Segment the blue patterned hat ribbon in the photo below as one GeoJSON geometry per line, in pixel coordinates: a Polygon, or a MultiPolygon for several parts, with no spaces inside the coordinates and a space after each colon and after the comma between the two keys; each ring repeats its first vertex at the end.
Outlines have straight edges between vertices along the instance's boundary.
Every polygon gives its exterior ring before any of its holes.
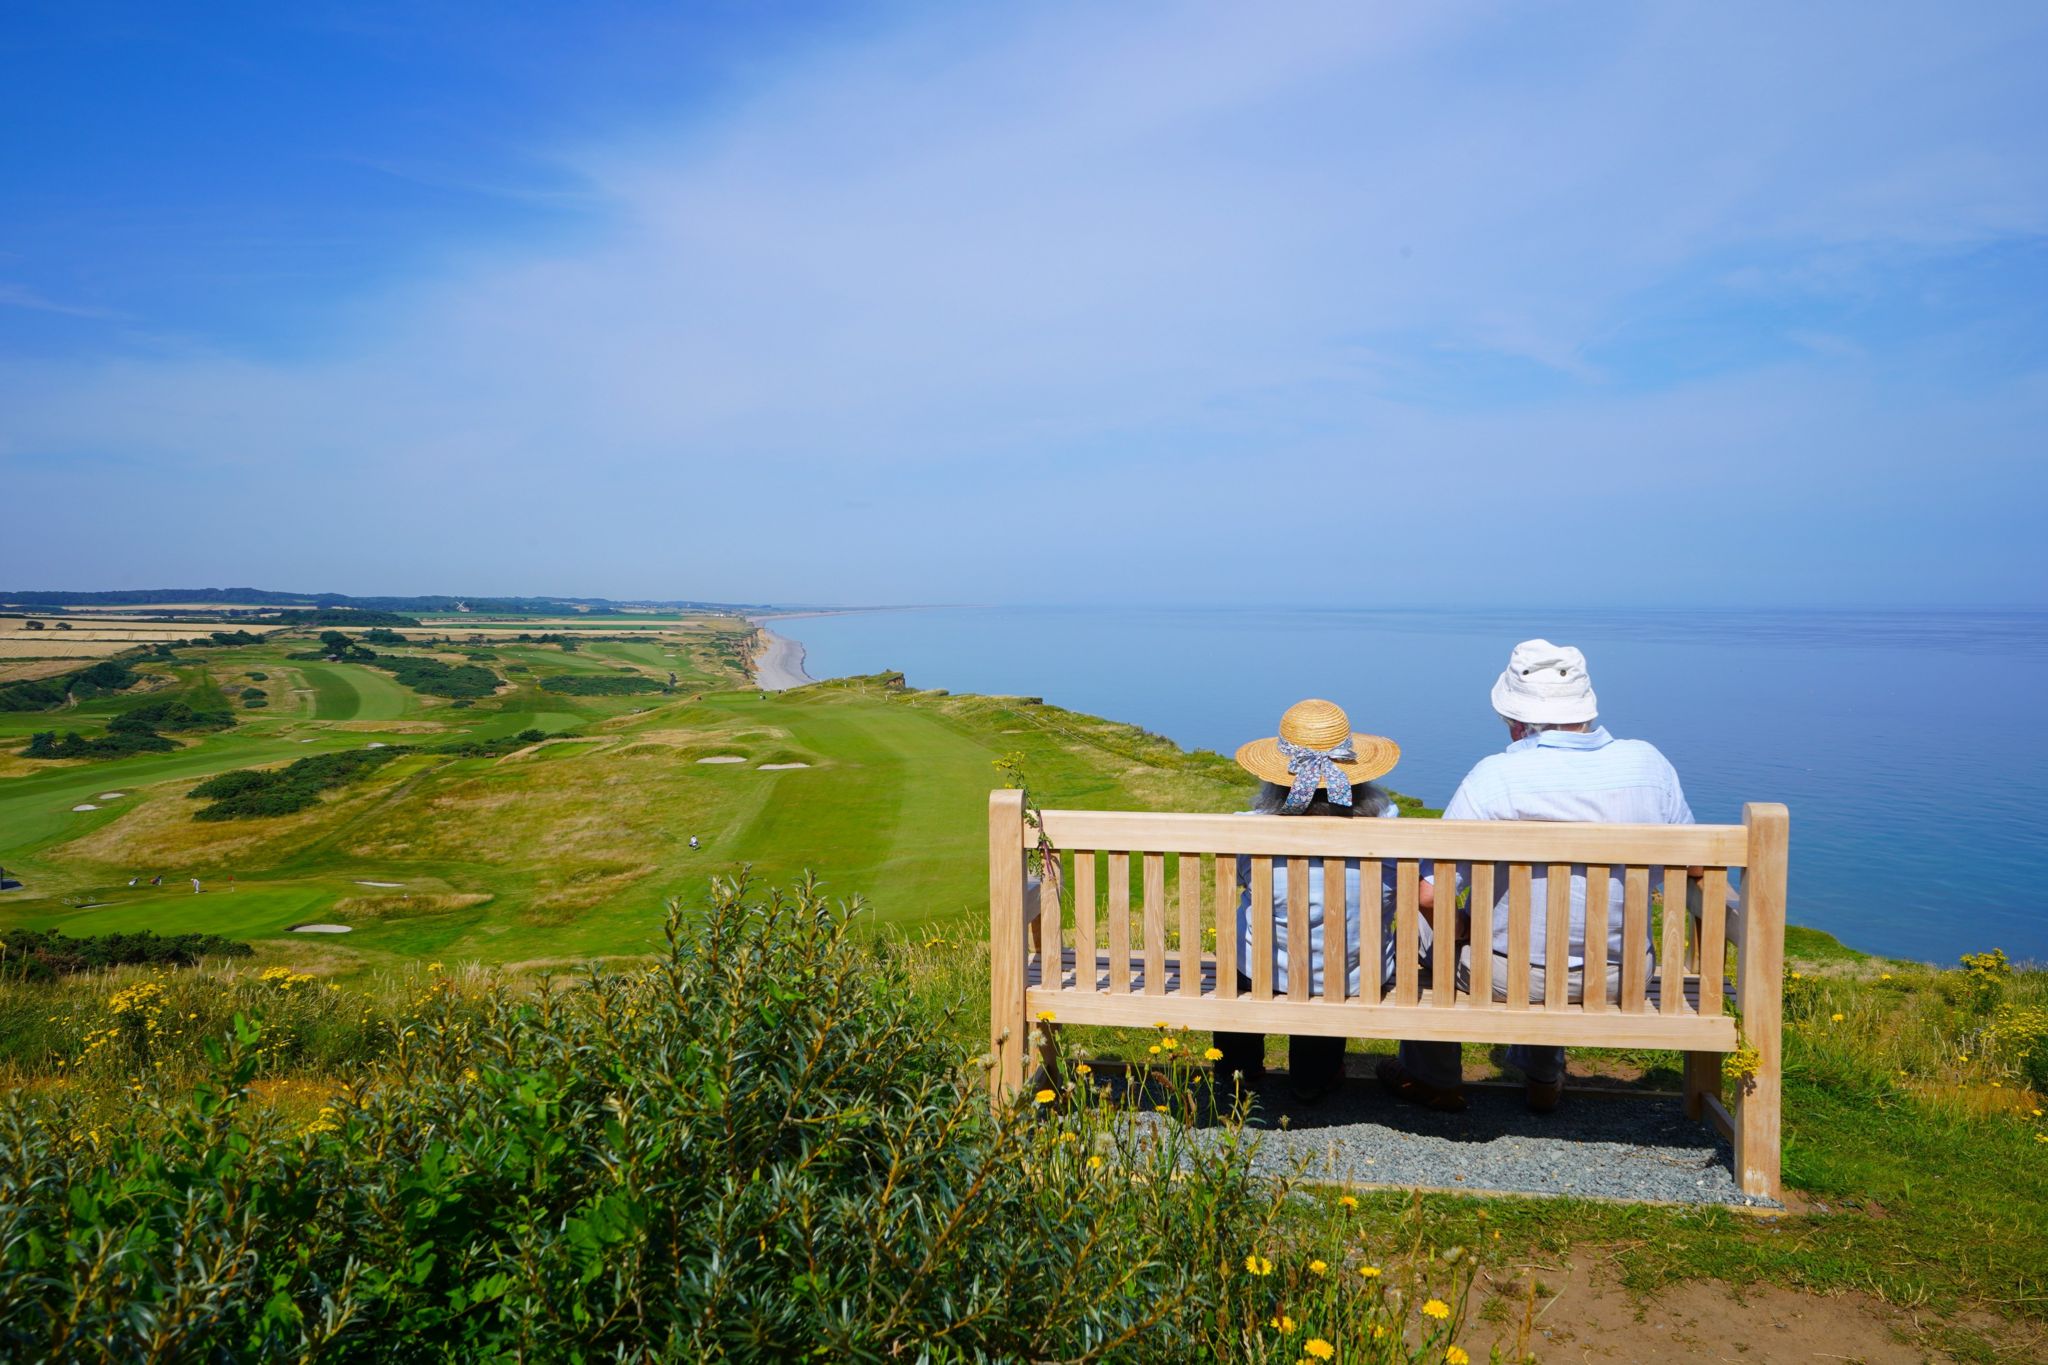
{"type": "Polygon", "coordinates": [[[1340,761],[1356,761],[1356,750],[1350,738],[1329,749],[1321,750],[1295,744],[1282,737],[1276,741],[1281,754],[1287,758],[1289,771],[1294,778],[1281,813],[1296,815],[1307,808],[1319,786],[1327,786],[1331,803],[1338,806],[1349,807],[1353,801],[1351,779],[1336,765],[1340,761]]]}

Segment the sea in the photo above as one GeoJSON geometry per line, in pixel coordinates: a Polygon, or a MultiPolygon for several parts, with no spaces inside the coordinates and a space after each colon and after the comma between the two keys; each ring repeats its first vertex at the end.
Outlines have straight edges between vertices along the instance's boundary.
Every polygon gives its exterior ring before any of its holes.
{"type": "Polygon", "coordinates": [[[1790,918],[1875,954],[1953,965],[1960,953],[2002,948],[2016,961],[2048,962],[2048,612],[1155,609],[950,607],[851,612],[774,620],[773,629],[802,643],[813,678],[902,670],[913,686],[1025,696],[1134,724],[1190,747],[1225,751],[1275,731],[1282,710],[1303,697],[1325,697],[1345,707],[1357,730],[1394,737],[1403,752],[1385,784],[1440,808],[1473,763],[1507,742],[1487,698],[1514,642],[1538,636],[1584,649],[1608,729],[1655,743],[1676,766],[1698,821],[1738,823],[1744,801],[1781,801],[1791,808],[1790,918]]]}

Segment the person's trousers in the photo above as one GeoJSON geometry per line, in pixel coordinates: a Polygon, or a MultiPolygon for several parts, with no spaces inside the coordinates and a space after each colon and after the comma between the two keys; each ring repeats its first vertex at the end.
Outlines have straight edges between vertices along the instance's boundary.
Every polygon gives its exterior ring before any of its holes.
{"type": "MultiPolygon", "coordinates": [[[[1462,1083],[1461,1045],[1457,1042],[1403,1042],[1399,1049],[1400,1064],[1409,1075],[1427,1085],[1441,1089],[1453,1089],[1462,1083]]],[[[1507,1048],[1506,1061],[1531,1081],[1547,1084],[1561,1080],[1565,1070],[1566,1048],[1513,1043],[1507,1048]]],[[[1497,1002],[1506,1000],[1507,958],[1497,953],[1493,955],[1492,997],[1497,1002]]],[[[1541,1002],[1545,993],[1545,967],[1541,964],[1530,965],[1528,1000],[1541,1002]]],[[[1573,969],[1568,976],[1568,999],[1575,1003],[1583,1000],[1583,969],[1573,969]]],[[[1610,964],[1606,979],[1606,996],[1611,1002],[1620,1000],[1620,967],[1610,964]]],[[[1468,988],[1469,978],[1466,964],[1461,960],[1458,972],[1458,986],[1468,988]]]]}
{"type": "MultiPolygon", "coordinates": [[[[1289,1036],[1288,1063],[1290,1076],[1299,1084],[1332,1085],[1341,1079],[1346,1041],[1343,1037],[1308,1036],[1289,1036]]],[[[1218,1032],[1213,1035],[1213,1045],[1224,1055],[1216,1065],[1218,1076],[1227,1082],[1233,1074],[1241,1074],[1247,1084],[1255,1084],[1264,1077],[1265,1034],[1218,1032]]],[[[1247,994],[1253,989],[1249,978],[1239,974],[1239,992],[1247,994]]]]}

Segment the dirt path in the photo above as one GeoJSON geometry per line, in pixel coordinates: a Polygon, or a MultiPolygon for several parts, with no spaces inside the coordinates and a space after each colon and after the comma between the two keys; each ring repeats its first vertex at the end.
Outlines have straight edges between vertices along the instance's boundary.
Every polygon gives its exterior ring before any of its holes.
{"type": "Polygon", "coordinates": [[[1540,1365],[1576,1365],[1580,1362],[1630,1362],[1634,1365],[1689,1365],[1693,1362],[1745,1362],[1751,1365],[1797,1365],[1801,1362],[1863,1362],[1867,1365],[1912,1365],[1953,1359],[1911,1344],[1915,1324],[1904,1313],[1862,1294],[1820,1295],[1759,1284],[1737,1290],[1717,1280],[1675,1285],[1643,1300],[1621,1287],[1596,1248],[1580,1248],[1566,1264],[1521,1266],[1519,1277],[1495,1281],[1490,1295],[1473,1294],[1474,1316],[1467,1348],[1477,1361],[1497,1342],[1503,1360],[1515,1360],[1525,1318],[1532,1315],[1527,1290],[1532,1279],[1538,1288],[1526,1348],[1540,1365]]]}

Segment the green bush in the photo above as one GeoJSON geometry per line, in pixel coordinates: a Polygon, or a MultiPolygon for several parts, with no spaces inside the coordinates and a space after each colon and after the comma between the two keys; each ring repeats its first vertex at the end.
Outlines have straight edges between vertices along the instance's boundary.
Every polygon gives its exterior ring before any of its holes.
{"type": "Polygon", "coordinates": [[[540,683],[543,690],[562,694],[584,696],[618,696],[661,692],[669,690],[658,681],[635,674],[629,675],[612,674],[608,675],[560,675],[547,678],[540,683]]]}
{"type": "Polygon", "coordinates": [[[124,662],[105,660],[90,666],[51,678],[12,681],[0,684],[0,712],[29,712],[56,709],[72,698],[89,699],[132,687],[142,677],[124,662]]]}
{"type": "Polygon", "coordinates": [[[471,699],[492,696],[501,681],[491,670],[473,664],[449,665],[432,658],[401,656],[379,656],[373,666],[392,672],[400,683],[424,694],[450,698],[471,699]]]}
{"type": "Polygon", "coordinates": [[[141,732],[154,731],[187,732],[212,731],[231,728],[236,724],[228,711],[207,707],[195,707],[186,701],[174,698],[168,698],[149,702],[133,707],[109,721],[109,731],[141,732]]]}
{"type": "MultiPolygon", "coordinates": [[[[1324,1337],[1345,1361],[1443,1361],[1464,1301],[1454,1284],[1408,1282],[1396,1295],[1355,1273],[1365,1253],[1334,1204],[1311,1245],[1279,1243],[1299,1207],[1282,1183],[1256,1178],[1233,1125],[1196,1142],[1187,1127],[1116,1105],[1086,1083],[1002,1113],[911,1004],[906,984],[809,885],[761,904],[721,884],[706,915],[668,917],[669,951],[631,975],[592,970],[579,989],[463,995],[443,978],[379,1060],[350,1079],[309,1122],[251,1102],[269,1030],[238,1015],[201,1085],[177,1094],[141,1061],[135,1100],[106,1116],[83,1085],[10,1093],[0,1111],[0,1354],[22,1359],[659,1360],[1293,1359],[1324,1337]]],[[[150,1030],[175,1014],[164,987],[148,981],[112,999],[102,1056],[148,1058],[150,1030]]]]}
{"type": "Polygon", "coordinates": [[[186,793],[189,799],[204,799],[212,803],[194,812],[194,820],[208,821],[275,816],[293,813],[316,804],[322,791],[350,784],[411,749],[406,746],[388,746],[383,748],[351,750],[301,759],[281,769],[234,769],[206,780],[186,793]]]}
{"type": "Polygon", "coordinates": [[[173,751],[180,747],[176,742],[147,729],[138,727],[108,731],[105,735],[87,739],[69,730],[60,738],[53,732],[39,732],[32,736],[29,745],[20,752],[26,757],[41,759],[83,758],[101,760],[125,757],[140,753],[173,751]]]}
{"type": "Polygon", "coordinates": [[[10,929],[0,941],[0,979],[24,981],[49,980],[78,972],[133,965],[193,966],[203,957],[248,957],[254,950],[246,943],[204,933],[161,935],[148,931],[75,937],[56,932],[10,929]]]}

